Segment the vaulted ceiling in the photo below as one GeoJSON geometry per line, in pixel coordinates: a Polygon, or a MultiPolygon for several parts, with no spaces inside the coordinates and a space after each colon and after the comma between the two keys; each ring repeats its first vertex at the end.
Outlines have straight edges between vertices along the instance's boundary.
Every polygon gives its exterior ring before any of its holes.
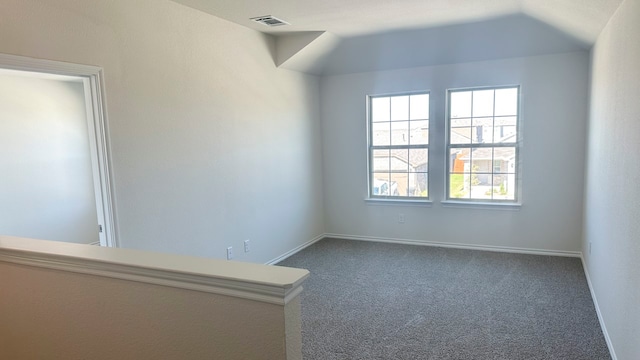
{"type": "Polygon", "coordinates": [[[503,57],[524,56],[589,48],[623,0],[320,0],[172,0],[196,9],[276,37],[278,44],[275,65],[315,74],[328,74],[374,70],[461,61],[475,61],[491,58],[486,54],[495,53],[503,57]],[[475,49],[467,54],[456,46],[456,53],[433,58],[418,50],[437,43],[441,46],[463,40],[475,49]],[[390,58],[373,66],[366,62],[380,46],[380,40],[393,48],[384,53],[410,52],[416,61],[410,61],[390,58]],[[265,15],[272,15],[288,22],[289,26],[271,27],[252,22],[250,18],[265,15]],[[532,47],[519,45],[526,42],[532,47]]]}

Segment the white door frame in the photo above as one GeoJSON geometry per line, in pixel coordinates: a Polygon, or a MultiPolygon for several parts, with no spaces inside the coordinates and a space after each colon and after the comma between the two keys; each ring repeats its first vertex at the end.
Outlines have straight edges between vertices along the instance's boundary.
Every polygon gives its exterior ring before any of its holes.
{"type": "Polygon", "coordinates": [[[5,54],[0,54],[0,68],[69,76],[81,78],[84,85],[85,100],[87,111],[88,135],[90,146],[96,203],[98,219],[100,246],[117,247],[118,245],[113,203],[113,196],[110,167],[110,151],[107,128],[106,103],[104,94],[103,69],[99,67],[25,57],[5,54]]]}

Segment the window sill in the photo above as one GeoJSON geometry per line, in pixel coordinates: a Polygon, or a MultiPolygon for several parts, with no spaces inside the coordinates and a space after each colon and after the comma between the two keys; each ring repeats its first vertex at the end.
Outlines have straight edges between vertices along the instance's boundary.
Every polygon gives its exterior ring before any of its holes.
{"type": "Polygon", "coordinates": [[[407,199],[400,199],[378,198],[365,198],[364,201],[369,205],[390,205],[413,206],[420,206],[431,207],[433,202],[429,200],[407,199]]]}
{"type": "Polygon", "coordinates": [[[517,211],[522,207],[522,203],[514,203],[482,202],[462,201],[447,200],[441,201],[442,207],[459,208],[470,208],[474,209],[497,210],[513,210],[517,211]]]}

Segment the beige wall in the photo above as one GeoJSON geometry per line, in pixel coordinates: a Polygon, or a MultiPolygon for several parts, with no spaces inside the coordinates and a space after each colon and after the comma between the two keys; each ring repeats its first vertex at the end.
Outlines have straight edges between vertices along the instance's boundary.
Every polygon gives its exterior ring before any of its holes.
{"type": "Polygon", "coordinates": [[[107,360],[118,359],[221,359],[230,360],[262,359],[269,360],[301,358],[300,341],[300,305],[299,297],[282,306],[201,292],[96,276],[56,271],[0,262],[0,290],[0,358],[25,360],[34,359],[64,360],[81,359],[107,360]]]}
{"type": "Polygon", "coordinates": [[[638,183],[640,176],[640,59],[640,0],[625,0],[599,37],[592,51],[591,80],[591,98],[587,160],[583,255],[606,332],[615,353],[615,360],[640,359],[640,229],[640,187],[638,183]]]}
{"type": "Polygon", "coordinates": [[[319,83],[316,77],[276,68],[274,62],[275,40],[271,37],[167,0],[55,0],[3,0],[0,4],[0,53],[100,66],[104,68],[117,222],[121,246],[125,247],[218,258],[224,258],[227,246],[233,246],[237,260],[264,263],[324,233],[319,112],[319,83]],[[244,239],[252,239],[251,253],[243,253],[242,246],[244,239]]]}

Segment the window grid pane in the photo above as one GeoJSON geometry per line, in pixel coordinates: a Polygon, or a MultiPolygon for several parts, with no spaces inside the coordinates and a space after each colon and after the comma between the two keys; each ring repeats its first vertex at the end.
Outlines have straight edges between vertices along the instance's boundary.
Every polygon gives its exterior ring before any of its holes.
{"type": "Polygon", "coordinates": [[[449,150],[447,183],[448,189],[447,199],[464,199],[484,201],[516,201],[518,137],[517,132],[519,87],[470,90],[449,92],[448,146],[449,150]]]}
{"type": "Polygon", "coordinates": [[[370,178],[369,193],[371,197],[418,198],[428,198],[428,154],[429,132],[429,93],[423,93],[419,94],[370,97],[369,108],[370,112],[369,117],[370,141],[369,156],[370,178]]]}

